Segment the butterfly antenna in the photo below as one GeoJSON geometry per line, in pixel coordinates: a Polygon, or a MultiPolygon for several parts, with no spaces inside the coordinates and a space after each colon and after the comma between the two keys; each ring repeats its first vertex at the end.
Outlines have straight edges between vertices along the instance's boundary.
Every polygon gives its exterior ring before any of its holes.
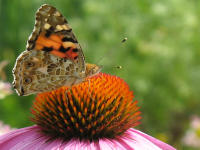
{"type": "MultiPolygon", "coordinates": [[[[105,57],[106,56],[112,54],[110,53],[114,51],[114,49],[111,50],[103,55],[95,64],[99,64],[105,57]]],[[[122,39],[121,42],[122,43],[124,43],[129,39],[126,37],[122,39]]],[[[115,68],[121,69],[123,67],[119,66],[117,68],[117,65],[115,68]]],[[[121,44],[120,45],[121,47],[121,44]]]]}
{"type": "MultiPolygon", "coordinates": [[[[111,49],[110,51],[106,53],[99,59],[98,60],[95,64],[99,64],[105,57],[106,56],[110,55],[112,51],[113,53],[114,49],[111,49]]],[[[121,43],[119,46],[120,48],[121,44],[127,43],[126,42],[128,39],[129,38],[125,37],[121,40],[120,44],[121,43]]],[[[119,65],[120,66],[115,66],[112,68],[120,69],[124,68],[123,67],[119,65]]],[[[103,69],[103,66],[102,67],[103,69]]]]}

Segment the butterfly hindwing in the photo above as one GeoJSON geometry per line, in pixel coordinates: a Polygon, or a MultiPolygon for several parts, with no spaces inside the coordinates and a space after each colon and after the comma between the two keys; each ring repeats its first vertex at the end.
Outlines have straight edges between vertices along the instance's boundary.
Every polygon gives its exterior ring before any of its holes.
{"type": "Polygon", "coordinates": [[[15,79],[14,80],[14,87],[19,95],[29,95],[31,94],[44,92],[53,90],[62,86],[65,85],[71,86],[76,79],[76,77],[71,72],[75,72],[78,68],[71,60],[62,58],[58,59],[59,58],[49,53],[47,53],[43,51],[25,51],[18,57],[17,62],[13,71],[15,79]]]}

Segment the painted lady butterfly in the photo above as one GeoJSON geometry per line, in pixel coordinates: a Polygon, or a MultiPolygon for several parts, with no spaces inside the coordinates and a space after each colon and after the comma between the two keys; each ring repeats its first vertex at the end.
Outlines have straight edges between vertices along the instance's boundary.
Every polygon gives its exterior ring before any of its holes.
{"type": "Polygon", "coordinates": [[[62,86],[67,86],[71,87],[73,85],[81,82],[85,80],[85,78],[92,76],[100,72],[101,67],[93,64],[85,64],[85,60],[84,55],[80,46],[72,31],[71,27],[69,26],[67,21],[57,9],[46,4],[42,5],[36,13],[36,20],[34,29],[27,43],[26,50],[20,54],[16,61],[13,71],[14,80],[13,85],[18,95],[22,96],[54,90],[62,86]]]}

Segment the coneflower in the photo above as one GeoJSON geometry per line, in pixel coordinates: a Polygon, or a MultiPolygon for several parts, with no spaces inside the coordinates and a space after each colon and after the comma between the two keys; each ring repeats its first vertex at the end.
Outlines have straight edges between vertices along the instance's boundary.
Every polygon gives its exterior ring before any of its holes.
{"type": "Polygon", "coordinates": [[[140,116],[140,111],[138,111],[137,101],[133,101],[133,93],[125,82],[118,77],[102,73],[90,78],[83,82],[70,88],[62,87],[54,91],[38,94],[32,108],[32,120],[36,125],[34,126],[16,130],[4,135],[0,137],[0,149],[3,150],[13,149],[20,150],[59,150],[80,150],[115,150],[113,149],[122,150],[129,150],[133,149],[148,150],[160,149],[169,150],[174,150],[174,148],[164,143],[133,128],[134,127],[139,124],[140,116]]]}

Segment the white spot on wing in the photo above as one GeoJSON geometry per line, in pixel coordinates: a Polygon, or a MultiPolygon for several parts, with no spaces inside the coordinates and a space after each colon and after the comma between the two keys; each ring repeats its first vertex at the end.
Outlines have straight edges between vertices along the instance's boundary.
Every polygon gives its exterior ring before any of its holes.
{"type": "Polygon", "coordinates": [[[62,15],[57,11],[53,14],[58,17],[62,15]]]}
{"type": "Polygon", "coordinates": [[[63,29],[61,25],[57,25],[56,28],[58,31],[64,30],[63,29]]]}
{"type": "Polygon", "coordinates": [[[36,70],[44,74],[48,75],[47,68],[47,66],[43,66],[45,67],[41,67],[36,70]]]}
{"type": "Polygon", "coordinates": [[[63,42],[64,49],[65,48],[71,47],[74,48],[75,46],[75,44],[71,42],[63,42]]]}
{"type": "Polygon", "coordinates": [[[36,57],[32,57],[32,60],[35,62],[39,62],[40,60],[40,59],[36,57]]]}
{"type": "Polygon", "coordinates": [[[50,24],[46,23],[45,22],[44,27],[47,31],[51,26],[50,24]]]}
{"type": "Polygon", "coordinates": [[[57,31],[65,30],[69,30],[70,28],[65,24],[61,25],[57,25],[56,28],[57,31]]]}
{"type": "Polygon", "coordinates": [[[63,24],[65,25],[62,25],[63,29],[68,30],[70,28],[66,26],[68,25],[63,24]]]}

